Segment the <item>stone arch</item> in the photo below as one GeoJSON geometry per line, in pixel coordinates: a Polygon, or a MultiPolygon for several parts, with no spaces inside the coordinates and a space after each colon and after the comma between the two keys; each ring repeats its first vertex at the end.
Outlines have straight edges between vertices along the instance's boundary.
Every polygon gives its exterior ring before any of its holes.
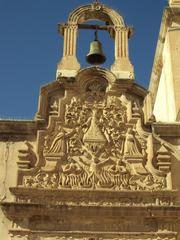
{"type": "Polygon", "coordinates": [[[97,20],[95,19],[101,20],[107,22],[111,25],[125,27],[124,21],[122,17],[114,10],[104,5],[98,4],[99,3],[95,3],[93,4],[85,5],[81,6],[73,11],[69,16],[68,21],[69,24],[78,24],[84,22],[88,20],[97,20]]]}
{"type": "Polygon", "coordinates": [[[130,28],[126,27],[123,19],[121,15],[114,10],[100,3],[94,2],[94,3],[86,5],[81,6],[73,11],[69,16],[66,24],[62,26],[64,38],[64,42],[63,57],[59,63],[57,73],[57,77],[62,76],[72,76],[70,77],[76,76],[80,68],[80,65],[76,57],[76,47],[78,26],[79,24],[89,20],[99,20],[103,21],[108,22],[109,28],[108,30],[114,39],[114,57],[115,61],[111,67],[112,72],[119,78],[130,79],[134,79],[134,70],[129,60],[128,40],[130,28]]]}

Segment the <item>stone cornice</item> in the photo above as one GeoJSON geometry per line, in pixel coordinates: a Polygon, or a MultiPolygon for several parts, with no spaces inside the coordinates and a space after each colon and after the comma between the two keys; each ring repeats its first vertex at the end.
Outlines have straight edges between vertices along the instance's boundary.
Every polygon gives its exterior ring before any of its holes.
{"type": "Polygon", "coordinates": [[[180,123],[166,123],[156,122],[158,123],[154,123],[152,127],[153,128],[153,132],[161,137],[173,137],[177,138],[180,137],[180,123]]]}
{"type": "Polygon", "coordinates": [[[122,239],[126,240],[137,240],[142,239],[146,240],[153,239],[160,239],[158,240],[167,239],[175,239],[178,233],[174,232],[165,232],[161,231],[153,233],[151,232],[108,232],[110,233],[105,232],[101,232],[95,231],[97,232],[91,231],[50,231],[52,232],[47,234],[47,232],[45,231],[39,231],[27,230],[11,229],[10,232],[12,236],[18,235],[21,236],[38,236],[47,237],[47,236],[52,238],[52,240],[58,240],[56,239],[62,240],[67,238],[68,240],[72,239],[83,240],[87,238],[92,240],[97,239],[109,239],[118,240],[122,239]]]}
{"type": "Polygon", "coordinates": [[[118,234],[132,236],[132,240],[139,233],[141,237],[145,234],[151,236],[158,232],[167,234],[165,236],[173,235],[176,236],[177,232],[175,228],[176,224],[180,217],[180,205],[166,206],[117,206],[83,206],[79,205],[73,206],[69,206],[66,204],[62,205],[44,204],[43,202],[38,204],[32,203],[3,202],[1,205],[3,211],[6,216],[16,224],[10,233],[17,235],[24,235],[25,233],[23,230],[27,231],[26,234],[28,235],[33,232],[39,235],[40,231],[45,234],[53,234],[54,229],[60,238],[61,233],[74,233],[73,230],[78,230],[77,232],[86,233],[91,231],[96,233],[100,231],[103,235],[110,233],[114,235],[118,234]],[[167,226],[167,222],[170,227],[168,227],[167,231],[161,231],[162,226],[167,226]],[[64,227],[74,224],[74,226],[72,230],[67,232],[68,228],[64,227]],[[142,231],[135,232],[135,229],[141,226],[142,231]],[[158,223],[156,225],[150,226],[152,220],[158,223]],[[28,232],[28,228],[32,231],[28,232]],[[133,223],[130,226],[129,222],[133,223]]]}
{"type": "MultiPolygon", "coordinates": [[[[63,87],[63,84],[58,81],[55,80],[55,81],[50,82],[42,86],[40,90],[41,94],[45,93],[43,94],[45,94],[50,92],[54,90],[54,89],[58,89],[63,87]]],[[[66,80],[67,82],[69,78],[66,78],[66,80]]]]}
{"type": "Polygon", "coordinates": [[[0,120],[0,138],[2,134],[11,135],[17,135],[15,134],[22,135],[35,135],[37,130],[37,122],[33,120],[0,120]]]}
{"type": "Polygon", "coordinates": [[[67,208],[71,208],[71,207],[79,209],[82,207],[85,208],[100,208],[104,211],[112,209],[125,209],[129,208],[134,209],[140,209],[146,212],[149,207],[155,207],[156,210],[165,207],[168,209],[174,206],[178,207],[177,194],[177,190],[149,191],[133,191],[129,190],[125,191],[89,190],[83,190],[53,189],[41,189],[18,187],[10,188],[10,190],[16,198],[16,202],[2,202],[1,204],[5,210],[9,211],[9,207],[12,206],[19,209],[31,208],[36,210],[38,208],[46,208],[47,205],[52,207],[52,209],[57,208],[57,209],[66,207],[67,208]]]}
{"type": "Polygon", "coordinates": [[[30,218],[37,215],[58,217],[59,215],[64,216],[74,216],[78,213],[80,215],[88,215],[89,218],[96,215],[97,212],[101,213],[97,217],[101,219],[106,216],[106,218],[110,217],[113,213],[116,218],[122,217],[129,211],[128,217],[138,217],[151,218],[153,215],[153,218],[162,218],[166,217],[174,219],[180,219],[180,205],[166,206],[108,206],[79,206],[81,205],[73,206],[68,206],[67,204],[61,205],[57,205],[49,204],[47,209],[47,205],[42,203],[37,204],[33,203],[26,203],[6,202],[2,202],[1,205],[3,211],[8,218],[12,220],[18,219],[24,217],[30,218]]]}

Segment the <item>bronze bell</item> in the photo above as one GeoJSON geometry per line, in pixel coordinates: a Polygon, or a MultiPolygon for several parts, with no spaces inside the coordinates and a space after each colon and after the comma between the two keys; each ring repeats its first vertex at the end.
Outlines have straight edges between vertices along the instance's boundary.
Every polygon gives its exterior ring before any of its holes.
{"type": "Polygon", "coordinates": [[[100,41],[98,41],[97,35],[97,31],[95,31],[95,37],[94,41],[90,43],[90,50],[87,56],[86,55],[86,59],[89,64],[96,65],[103,64],[106,60],[106,58],[104,54],[103,55],[102,45],[100,41]]]}

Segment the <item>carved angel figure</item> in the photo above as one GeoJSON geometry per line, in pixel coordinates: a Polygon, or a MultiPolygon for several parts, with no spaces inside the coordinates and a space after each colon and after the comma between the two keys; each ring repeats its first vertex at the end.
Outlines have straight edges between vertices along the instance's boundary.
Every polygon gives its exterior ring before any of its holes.
{"type": "Polygon", "coordinates": [[[67,132],[60,126],[58,129],[58,132],[51,144],[51,145],[48,151],[46,152],[51,153],[58,153],[62,156],[66,155],[67,153],[67,138],[75,132],[75,130],[71,130],[69,133],[67,132]]]}
{"type": "Polygon", "coordinates": [[[138,142],[134,135],[134,133],[132,129],[130,128],[129,128],[126,133],[125,136],[124,152],[124,155],[131,155],[129,156],[138,155],[142,155],[138,148],[138,142]]]}

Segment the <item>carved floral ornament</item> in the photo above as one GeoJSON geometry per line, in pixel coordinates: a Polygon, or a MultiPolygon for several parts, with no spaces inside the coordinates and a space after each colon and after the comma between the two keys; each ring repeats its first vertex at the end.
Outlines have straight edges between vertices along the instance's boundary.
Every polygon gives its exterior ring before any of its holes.
{"type": "Polygon", "coordinates": [[[159,142],[159,147],[154,146],[152,133],[143,129],[143,116],[141,108],[138,101],[127,94],[121,94],[118,96],[109,95],[106,91],[108,87],[106,82],[101,82],[96,79],[85,84],[85,92],[81,95],[75,95],[70,98],[63,99],[60,104],[61,112],[60,116],[51,116],[49,125],[46,130],[39,131],[37,142],[37,163],[35,167],[23,173],[23,169],[20,170],[20,176],[18,184],[26,187],[41,188],[68,189],[105,189],[117,191],[126,190],[153,190],[172,189],[170,171],[171,157],[168,150],[159,142]]]}

